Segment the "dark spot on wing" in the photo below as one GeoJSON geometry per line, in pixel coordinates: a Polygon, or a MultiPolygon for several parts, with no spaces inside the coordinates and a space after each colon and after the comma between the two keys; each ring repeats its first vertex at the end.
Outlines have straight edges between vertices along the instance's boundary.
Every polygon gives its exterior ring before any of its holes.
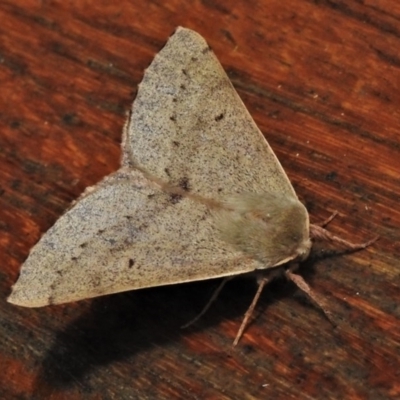
{"type": "Polygon", "coordinates": [[[168,168],[165,168],[164,171],[168,177],[172,177],[171,176],[170,172],[168,168]]]}
{"type": "Polygon", "coordinates": [[[197,57],[193,57],[192,56],[191,61],[194,62],[198,61],[198,58],[197,57]]]}
{"type": "Polygon", "coordinates": [[[135,263],[135,260],[133,259],[129,259],[129,262],[128,267],[131,268],[132,268],[135,263]]]}
{"type": "Polygon", "coordinates": [[[78,258],[76,257],[72,257],[71,260],[73,261],[77,261],[78,258]]]}
{"type": "Polygon", "coordinates": [[[182,90],[185,90],[186,88],[187,87],[183,84],[181,84],[180,87],[182,90]]]}
{"type": "Polygon", "coordinates": [[[170,120],[174,122],[176,122],[176,117],[177,116],[173,115],[171,117],[170,115],[170,120]]]}
{"type": "MultiPolygon", "coordinates": [[[[50,305],[54,304],[54,297],[51,293],[48,298],[48,304],[50,305]]],[[[56,291],[56,283],[52,283],[50,286],[50,289],[52,293],[56,291]]]]}
{"type": "Polygon", "coordinates": [[[175,204],[179,203],[181,201],[182,197],[181,195],[177,194],[171,194],[170,197],[170,203],[175,204]]]}
{"type": "Polygon", "coordinates": [[[171,142],[174,144],[172,145],[176,145],[174,146],[178,147],[180,146],[180,142],[176,141],[171,142]]]}
{"type": "MultiPolygon", "coordinates": [[[[78,246],[82,248],[88,247],[86,246],[88,245],[87,242],[85,242],[81,244],[78,246]]],[[[99,233],[101,233],[100,231],[99,233]]]]}
{"type": "Polygon", "coordinates": [[[184,69],[182,69],[182,73],[187,76],[187,71],[184,69]]]}
{"type": "Polygon", "coordinates": [[[202,54],[206,54],[212,50],[210,46],[205,47],[202,51],[202,54]]]}
{"type": "MultiPolygon", "coordinates": [[[[188,191],[190,190],[189,179],[190,178],[184,177],[179,180],[178,186],[182,189],[186,191],[188,191]]],[[[172,204],[176,204],[180,202],[181,201],[183,196],[175,193],[170,195],[170,201],[172,204]]]]}
{"type": "Polygon", "coordinates": [[[180,179],[179,183],[179,187],[180,187],[186,191],[188,191],[190,190],[189,179],[190,178],[184,177],[180,179]]]}
{"type": "Polygon", "coordinates": [[[220,114],[219,115],[215,117],[215,121],[217,121],[217,122],[222,120],[224,118],[224,114],[222,113],[220,114]]]}

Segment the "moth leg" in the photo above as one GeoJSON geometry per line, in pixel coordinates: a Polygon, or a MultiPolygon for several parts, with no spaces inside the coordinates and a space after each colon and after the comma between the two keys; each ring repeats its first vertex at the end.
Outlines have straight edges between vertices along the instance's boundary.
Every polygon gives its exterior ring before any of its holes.
{"type": "Polygon", "coordinates": [[[265,285],[271,280],[270,276],[262,276],[257,279],[258,284],[258,288],[256,293],[248,309],[245,314],[242,322],[235,339],[233,343],[233,347],[237,345],[244,331],[248,324],[249,320],[252,315],[256,305],[262,292],[265,285]]]}
{"type": "Polygon", "coordinates": [[[339,243],[351,250],[359,250],[364,249],[372,244],[377,240],[378,240],[379,236],[377,236],[367,242],[358,244],[350,242],[339,237],[331,233],[325,229],[321,226],[312,224],[310,226],[310,237],[313,239],[318,239],[327,240],[339,243]]]}
{"type": "Polygon", "coordinates": [[[219,294],[222,290],[226,283],[234,277],[225,277],[217,288],[216,288],[211,297],[199,314],[194,317],[196,318],[194,318],[184,325],[180,327],[183,329],[186,328],[198,321],[208,310],[212,304],[217,298],[219,294]]]}
{"type": "Polygon", "coordinates": [[[330,217],[319,223],[315,224],[314,225],[322,227],[326,227],[338,214],[338,211],[334,211],[330,217]]]}
{"type": "Polygon", "coordinates": [[[292,272],[290,269],[285,271],[285,274],[289,280],[290,280],[303,292],[321,309],[328,320],[335,326],[336,325],[331,316],[333,314],[325,308],[324,303],[324,299],[320,295],[316,294],[301,276],[292,272]]]}

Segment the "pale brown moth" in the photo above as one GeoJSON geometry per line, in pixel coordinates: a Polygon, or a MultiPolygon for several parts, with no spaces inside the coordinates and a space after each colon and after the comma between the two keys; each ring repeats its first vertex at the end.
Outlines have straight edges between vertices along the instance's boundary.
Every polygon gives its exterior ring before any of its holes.
{"type": "Polygon", "coordinates": [[[299,201],[289,180],[272,150],[252,119],[217,59],[203,38],[189,29],[178,28],[162,50],[158,53],[145,73],[123,133],[121,168],[93,187],[89,188],[38,242],[21,268],[20,276],[7,301],[20,306],[35,307],[68,302],[135,289],[223,277],[229,277],[256,271],[259,283],[258,291],[245,317],[234,343],[238,342],[264,285],[276,274],[283,273],[321,306],[321,303],[300,275],[293,273],[299,262],[308,256],[313,239],[321,238],[336,241],[352,249],[361,249],[372,243],[352,244],[333,235],[320,226],[310,225],[307,210],[299,201]]]}

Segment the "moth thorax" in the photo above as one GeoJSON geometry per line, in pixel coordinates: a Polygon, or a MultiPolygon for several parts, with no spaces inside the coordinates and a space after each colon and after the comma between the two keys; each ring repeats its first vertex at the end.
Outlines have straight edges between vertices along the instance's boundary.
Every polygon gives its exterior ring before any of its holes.
{"type": "Polygon", "coordinates": [[[305,259],[311,249],[311,242],[309,238],[309,220],[307,210],[295,197],[277,193],[250,194],[236,195],[229,197],[224,204],[225,209],[217,213],[217,224],[222,238],[237,249],[262,262],[268,267],[274,266],[298,258],[305,259]]]}

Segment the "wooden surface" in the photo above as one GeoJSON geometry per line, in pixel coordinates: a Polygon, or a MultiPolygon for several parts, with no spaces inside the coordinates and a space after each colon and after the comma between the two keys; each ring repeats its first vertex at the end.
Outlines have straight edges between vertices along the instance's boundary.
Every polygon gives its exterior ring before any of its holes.
{"type": "Polygon", "coordinates": [[[125,0],[114,2],[89,0],[84,2],[4,0],[0,3],[0,262],[1,285],[0,322],[0,399],[400,399],[400,294],[399,235],[400,217],[400,5],[392,0],[244,1],[150,2],[125,0]],[[363,241],[379,233],[381,239],[372,248],[350,255],[331,256],[326,243],[318,244],[301,271],[316,292],[325,297],[339,325],[336,329],[284,279],[273,282],[264,292],[253,321],[236,349],[230,346],[256,287],[252,281],[240,279],[230,282],[208,314],[187,331],[179,328],[201,309],[219,281],[202,282],[130,292],[60,306],[32,309],[11,306],[5,300],[31,247],[85,188],[119,167],[121,129],[145,69],[178,24],[199,31],[211,45],[245,103],[277,155],[315,222],[338,210],[340,214],[330,225],[330,230],[353,241],[363,241]]]}

